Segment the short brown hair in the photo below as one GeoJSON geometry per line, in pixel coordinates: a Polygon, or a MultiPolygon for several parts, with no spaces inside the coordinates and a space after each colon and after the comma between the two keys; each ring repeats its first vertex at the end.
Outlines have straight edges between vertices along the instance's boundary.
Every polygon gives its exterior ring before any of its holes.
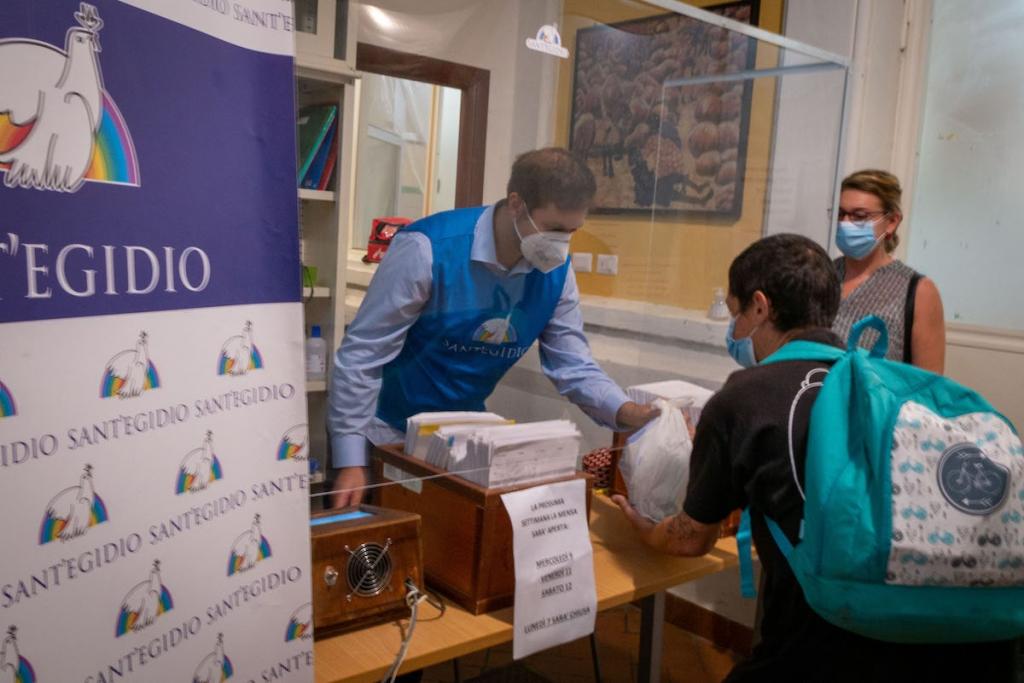
{"type": "Polygon", "coordinates": [[[526,152],[517,157],[513,165],[507,187],[507,194],[515,192],[525,201],[530,210],[538,209],[551,204],[562,210],[588,209],[596,192],[596,184],[593,174],[583,162],[563,148],[549,147],[526,152]]]}
{"type": "MultiPolygon", "coordinates": [[[[902,217],[901,201],[902,195],[902,190],[898,177],[886,171],[877,169],[864,169],[851,174],[842,181],[841,190],[855,190],[871,194],[877,197],[881,203],[884,211],[889,214],[898,214],[902,217]]],[[[898,234],[894,233],[886,239],[884,245],[886,252],[893,252],[900,242],[898,234]]]]}

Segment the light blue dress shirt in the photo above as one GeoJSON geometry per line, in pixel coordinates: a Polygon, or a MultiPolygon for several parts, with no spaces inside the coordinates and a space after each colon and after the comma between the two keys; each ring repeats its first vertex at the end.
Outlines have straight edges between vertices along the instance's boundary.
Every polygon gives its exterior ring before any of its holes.
{"type": "MultiPolygon", "coordinates": [[[[432,249],[428,238],[421,233],[408,233],[399,231],[378,267],[356,316],[348,327],[343,341],[334,358],[327,417],[335,467],[366,466],[369,461],[368,446],[404,441],[404,434],[376,417],[377,400],[380,390],[383,367],[399,355],[409,329],[417,320],[432,291],[432,249]]],[[[584,334],[576,281],[571,267],[567,272],[563,290],[552,317],[538,339],[541,367],[558,391],[600,424],[614,429],[617,411],[628,399],[623,391],[594,361],[584,334]]],[[[531,271],[532,266],[522,258],[509,270],[497,262],[493,228],[495,206],[489,206],[475,224],[471,259],[483,264],[497,274],[510,276],[531,271]]]]}

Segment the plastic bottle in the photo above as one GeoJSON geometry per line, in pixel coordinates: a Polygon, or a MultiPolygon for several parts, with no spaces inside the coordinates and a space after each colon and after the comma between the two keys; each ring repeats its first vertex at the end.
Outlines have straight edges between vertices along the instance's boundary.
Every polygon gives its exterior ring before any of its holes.
{"type": "Polygon", "coordinates": [[[713,302],[710,307],[708,313],[708,317],[713,320],[727,320],[731,317],[726,302],[726,297],[725,290],[720,287],[713,290],[713,302]]]}
{"type": "Polygon", "coordinates": [[[305,340],[306,380],[324,380],[326,377],[326,367],[327,347],[326,340],[321,337],[321,327],[318,325],[313,325],[311,331],[311,336],[305,340]]]}

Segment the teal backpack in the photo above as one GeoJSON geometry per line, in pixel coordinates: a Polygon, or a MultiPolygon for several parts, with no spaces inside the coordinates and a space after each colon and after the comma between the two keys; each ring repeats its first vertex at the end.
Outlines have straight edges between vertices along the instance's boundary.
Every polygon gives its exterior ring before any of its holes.
{"type": "MultiPolygon", "coordinates": [[[[977,393],[935,373],[884,359],[889,337],[883,321],[872,315],[853,326],[846,351],[823,344],[797,340],[785,345],[761,364],[792,360],[831,362],[831,370],[817,369],[807,375],[790,411],[790,429],[796,405],[808,389],[821,387],[811,411],[803,489],[799,484],[790,430],[789,452],[795,482],[805,500],[799,541],[792,545],[775,521],[765,518],[774,540],[788,561],[813,611],[838,627],[873,638],[893,642],[973,642],[1008,639],[1024,635],[1024,449],[1014,427],[977,393]],[[860,335],[870,327],[879,331],[879,339],[870,351],[856,348],[860,335]]],[[[749,514],[746,510],[738,534],[742,587],[748,598],[753,594],[749,514]]]]}

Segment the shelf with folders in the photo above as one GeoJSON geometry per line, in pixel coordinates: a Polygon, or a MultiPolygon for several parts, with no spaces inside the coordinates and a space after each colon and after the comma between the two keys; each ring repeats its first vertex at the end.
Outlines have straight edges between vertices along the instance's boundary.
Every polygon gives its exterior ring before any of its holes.
{"type": "MultiPolygon", "coordinates": [[[[347,250],[354,182],[355,128],[358,109],[359,75],[355,70],[355,21],[347,18],[348,2],[344,0],[296,0],[297,24],[295,70],[295,120],[297,137],[296,182],[300,213],[299,222],[301,257],[304,268],[301,291],[304,313],[303,337],[310,336],[312,326],[319,326],[328,349],[327,373],[331,370],[330,355],[337,347],[343,335],[346,321],[345,303],[338,294],[347,290],[347,250]],[[317,16],[310,22],[307,10],[305,24],[300,25],[300,4],[317,16]]],[[[317,461],[311,472],[324,473],[328,448],[325,424],[329,377],[307,381],[308,440],[310,459],[317,461]]]]}

